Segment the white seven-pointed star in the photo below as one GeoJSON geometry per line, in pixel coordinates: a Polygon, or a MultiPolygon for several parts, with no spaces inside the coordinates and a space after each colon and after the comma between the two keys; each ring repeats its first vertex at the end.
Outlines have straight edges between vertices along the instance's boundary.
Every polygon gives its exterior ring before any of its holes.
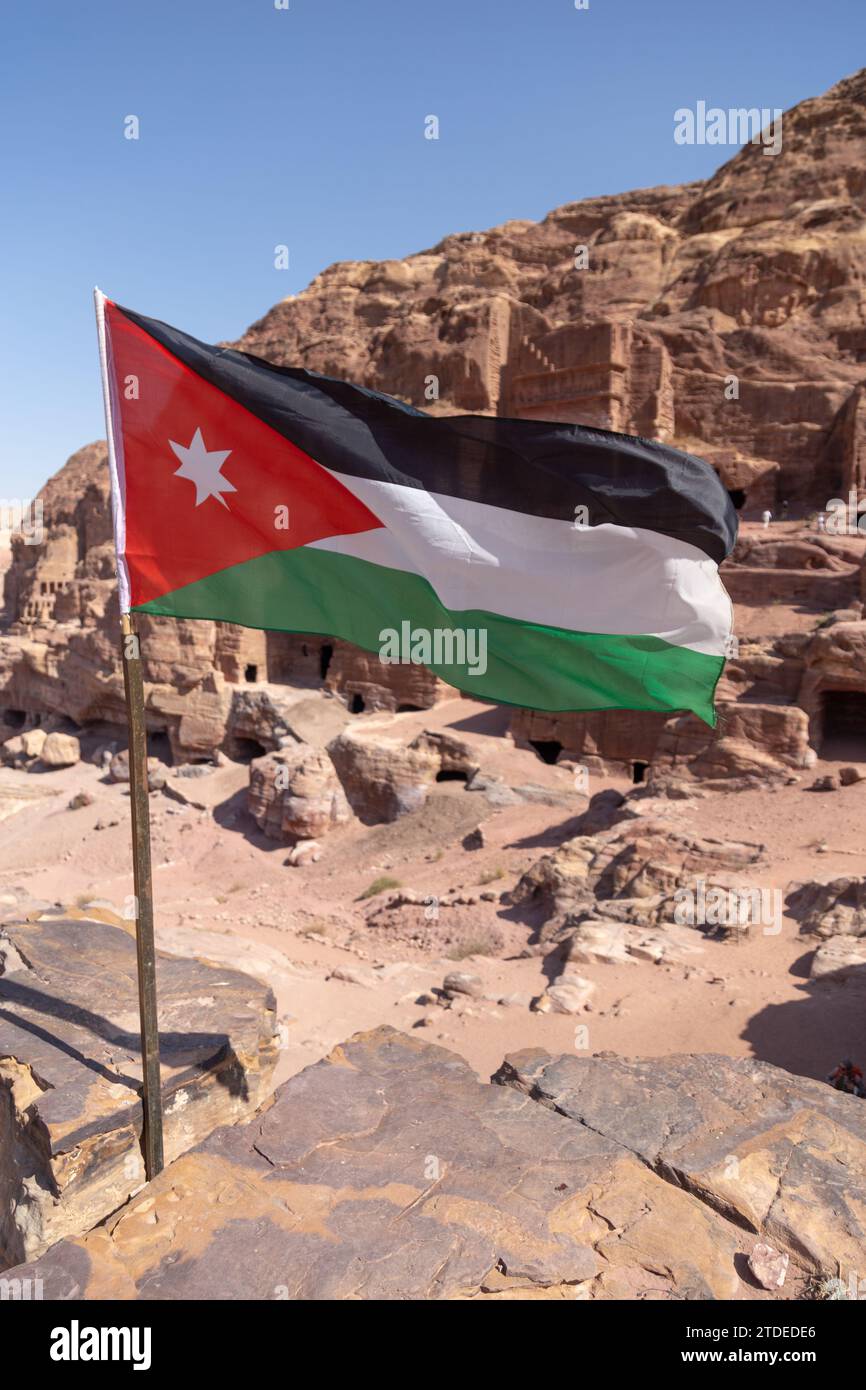
{"type": "Polygon", "coordinates": [[[197,428],[189,447],[182,446],[170,440],[170,447],[181,461],[181,465],[174,474],[193,482],[196,489],[196,507],[213,495],[226,509],[228,505],[221,493],[237,491],[235,487],[219,471],[232,450],[208,452],[200,428],[197,428]]]}

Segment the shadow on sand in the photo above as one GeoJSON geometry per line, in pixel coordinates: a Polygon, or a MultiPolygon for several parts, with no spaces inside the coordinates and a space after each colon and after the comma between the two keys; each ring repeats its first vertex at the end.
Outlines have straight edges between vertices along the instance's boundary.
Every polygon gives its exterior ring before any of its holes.
{"type": "MultiPolygon", "coordinates": [[[[801,997],[796,1000],[769,1004],[752,1016],[741,1035],[751,1046],[755,1056],[792,1072],[823,1080],[843,1058],[850,1058],[866,1070],[866,964],[813,979],[805,978],[797,988],[801,997]]],[[[811,952],[792,965],[790,973],[801,978],[807,973],[811,952]]]]}

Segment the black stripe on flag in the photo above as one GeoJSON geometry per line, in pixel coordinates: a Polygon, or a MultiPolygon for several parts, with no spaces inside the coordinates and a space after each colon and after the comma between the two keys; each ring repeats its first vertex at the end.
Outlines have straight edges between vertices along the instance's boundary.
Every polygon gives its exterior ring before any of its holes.
{"type": "Polygon", "coordinates": [[[606,523],[654,530],[689,543],[720,563],[732,551],[738,521],[732,502],[714,470],[702,459],[649,440],[574,424],[468,415],[431,416],[381,393],[298,368],[281,367],[249,354],[205,344],[171,326],[117,305],[122,313],[202,378],[238,402],[325,467],[336,472],[416,488],[538,516],[572,521],[579,505],[587,508],[590,526],[606,523]]]}

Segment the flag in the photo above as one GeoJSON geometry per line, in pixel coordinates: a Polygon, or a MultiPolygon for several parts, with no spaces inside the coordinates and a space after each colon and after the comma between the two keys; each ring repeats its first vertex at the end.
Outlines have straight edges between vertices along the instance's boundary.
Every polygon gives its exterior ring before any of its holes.
{"type": "Polygon", "coordinates": [[[704,461],[659,443],[580,425],[468,415],[433,416],[376,391],[196,340],[174,328],[118,305],[97,293],[122,611],[227,621],[251,627],[340,637],[390,662],[421,661],[450,684],[481,699],[550,711],[609,709],[690,710],[712,725],[714,695],[731,629],[732,608],[717,571],[736,539],[736,511],[718,477],[704,461]]]}

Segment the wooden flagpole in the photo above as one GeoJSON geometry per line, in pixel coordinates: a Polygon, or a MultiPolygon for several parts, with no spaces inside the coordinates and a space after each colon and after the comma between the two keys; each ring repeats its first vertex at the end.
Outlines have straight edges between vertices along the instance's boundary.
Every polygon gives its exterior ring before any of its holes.
{"type": "Polygon", "coordinates": [[[125,700],[128,730],[131,822],[141,1047],[143,1074],[143,1147],[146,1175],[149,1180],[162,1170],[164,1161],[156,976],[146,735],[140,645],[132,613],[123,613],[121,620],[125,700]]]}
{"type": "Polygon", "coordinates": [[[154,1178],[164,1167],[163,1126],[158,1024],[147,762],[146,729],[140,642],[131,608],[125,557],[125,491],[121,450],[116,445],[114,418],[116,384],[112,382],[109,367],[110,348],[107,340],[105,320],[105,298],[97,288],[94,295],[99,345],[108,449],[121,616],[121,644],[128,740],[137,963],[143,1084],[142,1091],[142,1145],[147,1180],[154,1178]]]}

